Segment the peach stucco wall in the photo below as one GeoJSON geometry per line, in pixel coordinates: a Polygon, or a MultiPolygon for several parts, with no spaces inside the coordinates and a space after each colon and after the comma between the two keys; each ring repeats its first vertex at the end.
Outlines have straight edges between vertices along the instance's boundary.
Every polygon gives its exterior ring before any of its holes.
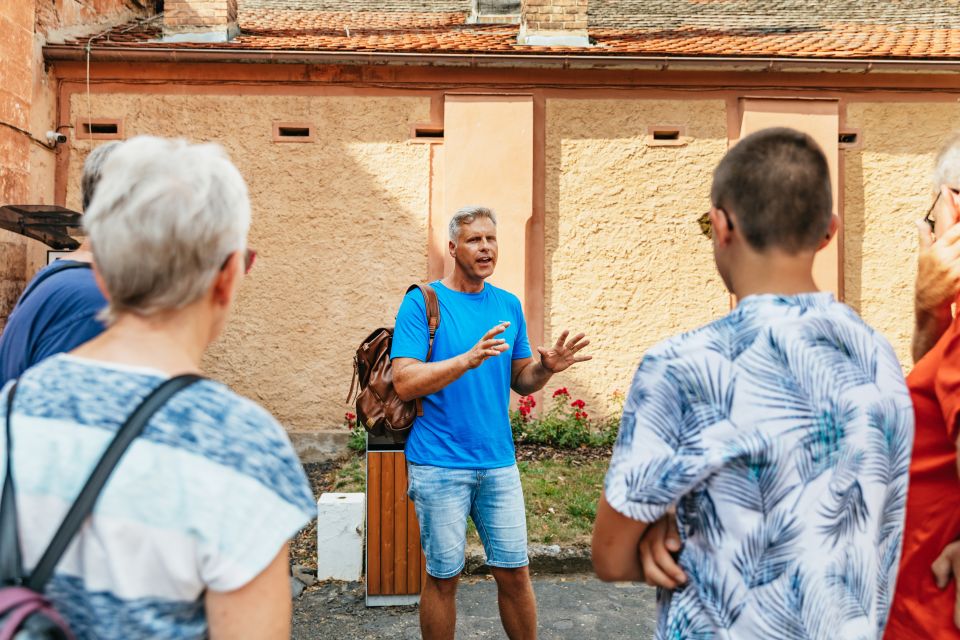
{"type": "MultiPolygon", "coordinates": [[[[492,208],[498,216],[498,259],[496,272],[488,281],[515,294],[524,302],[528,302],[525,278],[527,227],[532,214],[533,188],[533,96],[471,95],[449,95],[445,97],[444,122],[444,155],[445,159],[442,210],[448,216],[465,205],[482,205],[492,208]]],[[[445,276],[453,271],[453,262],[447,250],[445,276]]],[[[437,225],[436,230],[442,239],[450,238],[444,225],[437,225]]]]}
{"type": "MultiPolygon", "coordinates": [[[[125,135],[151,134],[221,141],[249,183],[254,218],[249,243],[259,251],[257,263],[241,290],[234,317],[206,360],[210,372],[243,394],[260,401],[291,431],[333,427],[342,419],[356,345],[375,327],[390,324],[407,284],[426,278],[426,244],[429,207],[429,146],[408,143],[413,124],[429,121],[429,99],[409,97],[364,97],[93,94],[91,116],[123,118],[125,135]],[[316,140],[311,143],[273,143],[273,120],[314,123],[316,140]]],[[[78,183],[83,158],[97,142],[74,141],[69,173],[67,206],[79,205],[78,183]]],[[[86,95],[72,97],[72,108],[77,117],[87,112],[86,95]]]]}
{"type": "MultiPolygon", "coordinates": [[[[250,242],[262,255],[241,294],[233,323],[207,359],[211,372],[268,407],[292,432],[333,427],[342,417],[353,349],[371,328],[390,323],[405,285],[426,277],[429,216],[442,228],[453,204],[444,200],[444,167],[452,166],[451,146],[410,143],[412,128],[437,118],[429,98],[395,95],[303,96],[156,93],[91,94],[89,116],[124,119],[125,136],[147,133],[222,141],[248,180],[255,210],[250,242]],[[317,140],[310,143],[277,143],[272,140],[273,121],[313,123],[317,140]]],[[[670,335],[700,326],[728,312],[731,302],[714,268],[710,243],[700,235],[695,219],[708,208],[711,174],[733,135],[728,99],[583,98],[546,96],[534,121],[533,162],[543,167],[543,193],[534,182],[533,201],[542,198],[545,231],[543,329],[549,343],[566,327],[589,334],[594,360],[556,377],[546,392],[563,385],[589,402],[593,416],[613,410],[612,392],[626,389],[638,361],[650,346],[670,335]],[[685,145],[648,146],[648,128],[658,125],[681,126],[685,145]]],[[[841,126],[860,130],[861,148],[839,152],[845,226],[843,275],[846,301],[891,340],[903,364],[908,367],[916,248],[914,222],[929,205],[931,163],[942,138],[960,122],[960,105],[948,102],[840,101],[841,126]]],[[[83,159],[96,142],[72,140],[66,205],[79,207],[79,177],[83,159]]],[[[74,122],[88,113],[87,95],[81,91],[69,99],[74,122]]]]}
{"type": "Polygon", "coordinates": [[[886,102],[852,103],[847,106],[846,124],[861,131],[861,149],[844,151],[845,216],[845,282],[846,300],[862,317],[890,340],[904,366],[910,365],[910,343],[913,326],[913,287],[916,270],[917,234],[913,221],[922,218],[931,201],[933,190],[931,179],[935,155],[947,134],[960,127],[960,106],[955,102],[886,102]]]}
{"type": "Polygon", "coordinates": [[[546,101],[546,285],[545,334],[548,342],[566,328],[588,333],[594,359],[554,379],[552,387],[565,386],[601,412],[612,409],[611,393],[628,388],[634,370],[645,350],[667,336],[703,324],[729,311],[729,297],[714,267],[710,242],[701,235],[695,219],[708,208],[711,171],[728,147],[726,102],[713,100],[556,100],[546,101]],[[645,140],[649,125],[682,125],[690,142],[684,146],[648,147],[645,140]]]}

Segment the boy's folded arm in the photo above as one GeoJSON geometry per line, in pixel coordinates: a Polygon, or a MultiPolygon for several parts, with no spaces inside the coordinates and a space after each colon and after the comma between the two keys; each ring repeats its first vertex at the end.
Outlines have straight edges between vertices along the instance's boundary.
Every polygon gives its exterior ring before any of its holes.
{"type": "Polygon", "coordinates": [[[638,544],[649,524],[629,518],[618,512],[608,502],[602,493],[598,506],[592,540],[592,559],[595,572],[600,579],[606,581],[642,581],[644,577],[638,550],[638,544]]]}

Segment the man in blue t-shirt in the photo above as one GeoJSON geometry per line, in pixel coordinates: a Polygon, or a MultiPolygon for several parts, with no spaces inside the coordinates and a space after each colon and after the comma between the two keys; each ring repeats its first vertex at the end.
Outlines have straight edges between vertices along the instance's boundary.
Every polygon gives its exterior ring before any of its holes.
{"type": "MultiPolygon", "coordinates": [[[[100,334],[106,328],[96,316],[107,304],[95,281],[91,264],[93,258],[86,240],[78,249],[40,270],[28,284],[9,317],[0,339],[0,387],[40,361],[54,354],[70,351],[100,334]]],[[[104,161],[120,143],[111,142],[95,148],[85,161],[82,179],[82,198],[84,211],[88,208],[100,178],[104,161]]]]}
{"type": "Polygon", "coordinates": [[[569,332],[563,331],[553,348],[538,347],[539,361],[533,360],[520,301],[514,295],[484,282],[493,274],[498,255],[495,214],[485,207],[464,207],[451,218],[449,250],[455,262],[452,275],[431,284],[438,295],[441,319],[430,361],[426,362],[429,334],[422,292],[414,290],[404,298],[397,316],[391,354],[395,389],[402,399],[422,398],[423,415],[417,418],[406,445],[409,493],[416,509],[426,561],[427,578],[420,598],[420,625],[425,640],[454,638],[457,580],[464,566],[467,515],[473,519],[497,584],[501,619],[508,636],[513,640],[536,638],[536,606],[528,569],[525,511],[508,413],[510,388],[524,396],[540,390],[554,374],[591,357],[578,354],[589,342],[582,333],[568,340],[569,332]]]}

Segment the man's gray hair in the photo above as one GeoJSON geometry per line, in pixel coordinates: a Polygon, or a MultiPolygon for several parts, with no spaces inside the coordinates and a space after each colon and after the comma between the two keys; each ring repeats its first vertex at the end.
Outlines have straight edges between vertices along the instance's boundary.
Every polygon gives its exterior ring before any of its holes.
{"type": "Polygon", "coordinates": [[[209,289],[225,261],[232,253],[245,248],[251,216],[247,187],[239,172],[218,144],[189,144],[185,140],[140,136],[123,143],[106,161],[96,197],[83,219],[92,247],[95,263],[104,281],[110,300],[103,319],[112,323],[120,313],[130,312],[147,316],[163,311],[183,308],[201,298],[209,289]]]}
{"type": "Polygon", "coordinates": [[[449,238],[451,242],[456,243],[459,237],[459,229],[462,224],[470,224],[479,217],[489,218],[496,227],[497,221],[494,212],[489,208],[481,206],[472,206],[465,206],[456,211],[450,220],[449,225],[449,238]]]}
{"type": "Polygon", "coordinates": [[[118,141],[112,141],[101,145],[92,150],[88,156],[84,164],[81,182],[82,200],[82,205],[84,212],[88,209],[102,175],[102,167],[107,157],[122,144],[118,141]]]}
{"type": "Polygon", "coordinates": [[[960,188],[960,130],[953,133],[948,137],[937,155],[933,177],[934,189],[938,191],[944,185],[954,188],[960,188]]]}

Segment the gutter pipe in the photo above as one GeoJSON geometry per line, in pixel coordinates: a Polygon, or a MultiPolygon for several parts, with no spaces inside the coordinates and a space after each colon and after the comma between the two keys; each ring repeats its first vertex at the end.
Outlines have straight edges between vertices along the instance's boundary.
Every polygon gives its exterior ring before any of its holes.
{"type": "MultiPolygon", "coordinates": [[[[320,64],[403,65],[486,67],[527,67],[572,69],[609,68],[710,69],[768,71],[808,70],[812,67],[824,70],[866,73],[877,71],[906,72],[936,71],[941,72],[960,72],[960,59],[937,59],[797,58],[725,56],[721,57],[552,54],[510,54],[417,53],[278,50],[252,49],[125,46],[92,47],[89,60],[96,62],[134,62],[320,64]]],[[[87,61],[87,48],[81,45],[53,44],[42,47],[46,62],[87,61]]]]}

